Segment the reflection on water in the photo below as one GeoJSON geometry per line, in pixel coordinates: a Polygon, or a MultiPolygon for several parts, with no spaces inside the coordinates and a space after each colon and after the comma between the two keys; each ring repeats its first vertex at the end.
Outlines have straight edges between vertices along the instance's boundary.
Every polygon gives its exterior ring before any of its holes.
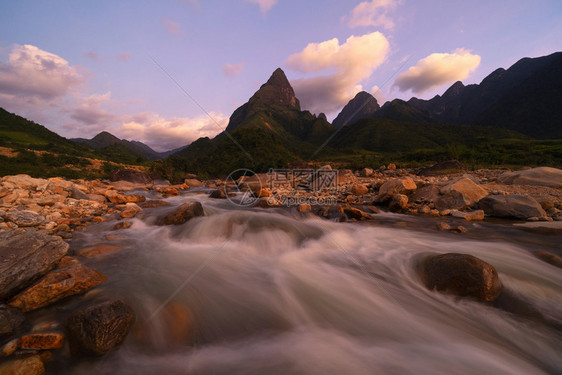
{"type": "MultiPolygon", "coordinates": [[[[120,349],[102,359],[68,366],[68,360],[59,359],[57,370],[61,373],[100,374],[388,374],[482,373],[515,374],[556,373],[562,369],[561,347],[562,343],[562,271],[531,256],[528,242],[501,240],[496,232],[483,230],[473,237],[424,230],[420,218],[419,229],[393,227],[386,225],[339,224],[317,219],[304,220],[271,211],[227,209],[224,202],[193,196],[203,202],[207,215],[177,227],[158,227],[150,225],[151,217],[136,221],[131,229],[121,232],[125,249],[117,254],[91,261],[110,278],[103,286],[104,293],[124,298],[137,311],[137,324],[120,349]],[[457,252],[471,254],[495,266],[507,291],[543,318],[538,320],[512,313],[493,306],[431,292],[423,287],[415,270],[416,263],[425,253],[457,252]]],[[[83,242],[104,236],[94,230],[82,237],[83,242]]],[[[547,246],[551,238],[537,246],[547,246]]]]}

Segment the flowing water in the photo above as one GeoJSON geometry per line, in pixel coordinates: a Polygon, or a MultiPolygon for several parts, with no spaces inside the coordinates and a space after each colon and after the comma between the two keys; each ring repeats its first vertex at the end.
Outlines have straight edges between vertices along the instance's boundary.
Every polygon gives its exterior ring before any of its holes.
{"type": "MultiPolygon", "coordinates": [[[[115,232],[124,238],[113,240],[125,247],[120,252],[87,261],[109,277],[100,294],[124,298],[137,313],[137,323],[121,348],[100,359],[76,363],[63,356],[54,362],[56,373],[81,374],[469,374],[534,374],[562,372],[562,270],[536,259],[528,250],[543,249],[560,252],[559,235],[541,236],[498,225],[495,229],[476,225],[467,236],[424,229],[423,223],[431,220],[386,214],[374,224],[336,223],[319,219],[304,219],[284,210],[236,209],[223,200],[211,200],[202,195],[191,195],[170,199],[176,205],[187,199],[197,199],[203,203],[207,215],[180,226],[159,227],[152,225],[155,217],[136,218],[130,230],[115,232]],[[415,266],[424,255],[447,252],[472,254],[495,266],[503,284],[515,307],[486,304],[429,291],[422,285],[415,266]]],[[[94,226],[77,238],[73,246],[90,243],[110,232],[102,224],[94,226]]],[[[84,298],[96,298],[95,291],[84,298]]]]}

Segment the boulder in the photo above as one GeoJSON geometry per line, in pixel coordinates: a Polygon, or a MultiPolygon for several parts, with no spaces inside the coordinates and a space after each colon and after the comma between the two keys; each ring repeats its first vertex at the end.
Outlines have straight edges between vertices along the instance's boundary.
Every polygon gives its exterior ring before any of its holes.
{"type": "Polygon", "coordinates": [[[417,185],[412,179],[408,177],[402,178],[397,178],[387,181],[381,185],[377,196],[376,201],[381,202],[388,200],[395,194],[407,194],[412,192],[417,189],[417,185]]]}
{"type": "Polygon", "coordinates": [[[135,315],[131,307],[119,299],[100,303],[87,307],[71,315],[65,322],[65,326],[71,354],[78,357],[100,356],[109,352],[115,347],[122,343],[129,331],[135,319],[135,315]]]}
{"type": "Polygon", "coordinates": [[[203,186],[203,182],[199,181],[201,180],[190,178],[192,179],[185,179],[184,184],[185,184],[192,188],[197,187],[201,187],[203,186]]]}
{"type": "Polygon", "coordinates": [[[69,245],[58,237],[53,237],[34,231],[27,231],[22,233],[6,232],[0,232],[0,299],[5,299],[20,291],[32,282],[45,274],[55,266],[61,258],[67,254],[69,245]]]}
{"type": "Polygon", "coordinates": [[[512,194],[508,195],[490,195],[482,199],[478,202],[478,206],[485,211],[488,216],[517,219],[525,220],[532,217],[542,218],[546,218],[547,214],[536,200],[528,196],[516,194],[512,194]]]}
{"type": "Polygon", "coordinates": [[[435,164],[429,167],[423,168],[417,171],[417,174],[423,176],[436,176],[447,175],[457,173],[461,173],[467,170],[467,169],[463,164],[456,160],[450,160],[435,164]]]}
{"type": "Polygon", "coordinates": [[[347,205],[343,207],[343,211],[344,213],[348,218],[362,221],[363,220],[370,220],[375,218],[371,215],[357,208],[347,205]]]}
{"type": "Polygon", "coordinates": [[[21,337],[17,340],[17,345],[19,349],[44,350],[58,349],[62,347],[64,343],[64,336],[59,333],[31,333],[33,334],[28,334],[21,337]]]}
{"type": "Polygon", "coordinates": [[[360,196],[364,195],[368,193],[368,188],[363,184],[354,184],[351,189],[351,194],[352,194],[356,196],[360,196]]]}
{"type": "Polygon", "coordinates": [[[373,175],[374,174],[374,170],[371,168],[367,168],[367,167],[360,170],[359,175],[362,177],[369,177],[373,175]]]}
{"type": "Polygon", "coordinates": [[[138,203],[146,201],[146,197],[142,195],[136,194],[127,195],[121,194],[115,190],[108,190],[105,192],[105,196],[110,202],[118,204],[134,203],[138,203]]]}
{"type": "Polygon", "coordinates": [[[129,221],[123,221],[115,224],[112,228],[112,230],[116,230],[127,229],[131,227],[133,223],[129,221]]]}
{"type": "Polygon", "coordinates": [[[142,184],[148,184],[152,183],[152,178],[146,173],[133,170],[129,169],[119,169],[111,172],[110,177],[110,181],[125,181],[142,184]]]}
{"type": "Polygon", "coordinates": [[[441,210],[446,209],[461,209],[469,207],[489,194],[484,188],[473,182],[470,178],[462,177],[441,188],[440,191],[440,196],[434,201],[436,208],[441,210]]]}
{"type": "Polygon", "coordinates": [[[6,213],[5,218],[6,220],[14,223],[21,227],[32,227],[37,226],[41,224],[45,221],[44,217],[32,211],[11,211],[6,213]]]}
{"type": "Polygon", "coordinates": [[[179,225],[183,224],[193,218],[204,215],[203,207],[200,202],[194,201],[190,201],[183,204],[165,216],[161,218],[157,221],[157,225],[179,225]]]}
{"type": "Polygon", "coordinates": [[[39,188],[43,188],[48,185],[49,181],[44,179],[33,178],[28,175],[22,174],[18,175],[4,176],[0,181],[4,185],[8,184],[12,185],[16,188],[28,190],[35,190],[39,188]]]}
{"type": "Polygon", "coordinates": [[[407,196],[403,194],[397,194],[393,195],[391,200],[389,204],[389,209],[394,212],[399,212],[407,208],[408,204],[408,196],[407,196]]]}
{"type": "Polygon", "coordinates": [[[426,287],[431,290],[435,289],[439,291],[463,297],[472,297],[478,300],[488,302],[494,301],[500,294],[502,286],[497,273],[494,267],[480,259],[467,254],[449,253],[445,254],[429,256],[422,261],[420,267],[421,277],[426,287]]]}
{"type": "Polygon", "coordinates": [[[79,189],[73,186],[71,189],[71,198],[81,200],[79,199],[86,200],[90,200],[90,197],[85,193],[79,189]]]}
{"type": "Polygon", "coordinates": [[[39,355],[32,355],[34,356],[27,357],[6,362],[0,365],[0,374],[5,375],[41,375],[45,373],[44,365],[39,355]]]}
{"type": "Polygon", "coordinates": [[[532,185],[537,186],[545,186],[555,188],[562,188],[562,170],[560,169],[548,167],[539,167],[530,169],[517,171],[513,172],[505,173],[498,177],[497,181],[502,184],[532,185]]]}
{"type": "Polygon", "coordinates": [[[25,318],[22,313],[18,310],[7,306],[0,306],[0,342],[15,335],[25,320],[25,318]]]}
{"type": "Polygon", "coordinates": [[[227,197],[225,192],[224,189],[215,189],[214,191],[213,189],[209,195],[209,198],[218,199],[226,199],[226,197],[227,197]]]}
{"type": "Polygon", "coordinates": [[[51,304],[65,297],[82,293],[105,281],[106,276],[95,270],[81,264],[77,264],[61,269],[57,269],[50,272],[41,279],[35,284],[11,299],[8,304],[13,307],[16,307],[25,312],[34,310],[51,304]]]}

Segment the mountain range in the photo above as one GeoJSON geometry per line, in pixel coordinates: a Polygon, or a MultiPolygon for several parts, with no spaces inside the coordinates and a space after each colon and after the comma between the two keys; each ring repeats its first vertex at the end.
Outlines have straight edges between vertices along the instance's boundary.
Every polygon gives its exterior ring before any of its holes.
{"type": "Polygon", "coordinates": [[[284,72],[279,67],[247,102],[234,111],[225,130],[213,138],[201,138],[187,146],[160,154],[141,142],[120,139],[107,132],[102,132],[91,139],[65,139],[43,127],[4,110],[0,110],[0,146],[51,149],[74,155],[100,155],[107,160],[134,162],[166,158],[165,164],[176,170],[211,175],[222,175],[237,168],[246,167],[259,171],[284,167],[295,160],[324,159],[347,160],[370,157],[381,158],[383,154],[392,154],[393,158],[409,158],[413,160],[444,157],[443,150],[454,150],[453,154],[501,163],[511,162],[558,163],[562,161],[562,84],[562,51],[543,57],[522,59],[507,69],[497,69],[477,84],[465,85],[460,81],[455,83],[442,94],[427,100],[412,98],[407,101],[395,99],[381,106],[372,95],[364,91],[360,92],[346,104],[330,125],[323,113],[316,115],[301,109],[300,103],[284,72]],[[499,157],[497,152],[510,154],[509,158],[499,157]]]}

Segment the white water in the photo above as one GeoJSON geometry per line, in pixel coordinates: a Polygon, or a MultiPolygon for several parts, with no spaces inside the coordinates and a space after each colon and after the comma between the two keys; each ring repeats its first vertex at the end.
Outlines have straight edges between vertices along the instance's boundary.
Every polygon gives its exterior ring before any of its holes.
{"type": "Polygon", "coordinates": [[[369,225],[335,223],[318,219],[301,220],[270,211],[224,209],[224,202],[203,200],[207,216],[195,219],[180,227],[158,227],[149,225],[150,219],[136,220],[132,228],[125,231],[127,248],[116,255],[102,257],[92,263],[109,276],[103,292],[124,298],[137,311],[137,325],[120,349],[97,361],[75,364],[64,370],[74,374],[465,374],[534,374],[562,372],[562,271],[535,258],[520,245],[502,241],[468,239],[464,236],[369,225]],[[429,291],[421,283],[415,268],[418,260],[426,254],[456,252],[472,254],[495,266],[506,290],[544,316],[542,320],[516,315],[496,307],[429,291]],[[162,304],[168,303],[184,308],[189,318],[190,334],[183,334],[184,321],[162,304]]]}

